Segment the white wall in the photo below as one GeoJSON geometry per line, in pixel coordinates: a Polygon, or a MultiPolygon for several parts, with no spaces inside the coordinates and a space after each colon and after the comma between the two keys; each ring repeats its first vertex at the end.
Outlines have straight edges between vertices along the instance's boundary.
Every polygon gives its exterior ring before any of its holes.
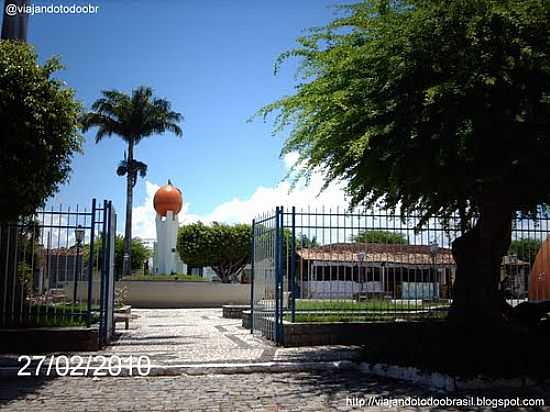
{"type": "Polygon", "coordinates": [[[438,282],[402,282],[401,287],[401,299],[435,299],[440,297],[439,291],[440,289],[438,282]]]}
{"type": "MultiPolygon", "coordinates": [[[[152,308],[188,308],[211,307],[220,307],[226,304],[250,304],[250,284],[228,284],[207,282],[161,281],[117,281],[115,288],[127,287],[127,304],[137,307],[152,308]]],[[[79,301],[87,303],[87,282],[79,282],[77,292],[79,301]]],[[[73,293],[73,282],[66,282],[65,289],[65,301],[72,301],[73,293]]],[[[93,303],[99,302],[100,286],[99,282],[94,282],[93,291],[93,303]]]]}
{"type": "MultiPolygon", "coordinates": [[[[88,281],[77,281],[77,300],[81,302],[87,302],[88,290],[88,281]]],[[[64,283],[65,302],[72,302],[73,297],[74,283],[75,282],[69,281],[64,283]]],[[[101,285],[99,281],[94,280],[92,286],[92,302],[99,302],[100,291],[101,285]]]]}
{"type": "Polygon", "coordinates": [[[128,303],[134,307],[141,307],[160,308],[165,307],[182,308],[205,307],[220,307],[225,304],[249,304],[250,296],[250,285],[244,284],[229,284],[205,282],[157,281],[121,281],[117,283],[117,288],[127,287],[128,291],[127,296],[128,303]]]}
{"type": "Polygon", "coordinates": [[[352,298],[354,294],[362,292],[382,292],[382,282],[376,281],[371,281],[362,283],[351,281],[311,281],[303,282],[304,288],[302,292],[302,298],[324,299],[333,298],[352,298]]]}

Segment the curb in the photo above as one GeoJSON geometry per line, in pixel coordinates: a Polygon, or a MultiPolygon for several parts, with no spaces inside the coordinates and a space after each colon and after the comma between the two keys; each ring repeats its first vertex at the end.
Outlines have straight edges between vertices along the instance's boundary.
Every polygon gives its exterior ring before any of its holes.
{"type": "Polygon", "coordinates": [[[357,367],[361,372],[372,375],[404,381],[438,391],[455,392],[476,390],[513,389],[522,389],[535,386],[540,383],[529,377],[505,378],[495,379],[483,376],[479,376],[475,378],[466,379],[436,372],[432,372],[422,371],[413,367],[404,367],[385,364],[378,364],[360,363],[357,367]]]}

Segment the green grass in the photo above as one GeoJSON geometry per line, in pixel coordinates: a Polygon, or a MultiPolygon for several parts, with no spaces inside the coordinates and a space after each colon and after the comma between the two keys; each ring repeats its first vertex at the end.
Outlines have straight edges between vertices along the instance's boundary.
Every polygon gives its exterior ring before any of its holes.
{"type": "MultiPolygon", "coordinates": [[[[87,326],[87,304],[81,304],[73,305],[69,303],[52,305],[40,304],[29,307],[24,307],[20,322],[17,323],[16,327],[30,328],[31,327],[60,327],[83,326],[87,326]]],[[[92,309],[91,324],[99,322],[99,316],[97,312],[99,309],[98,305],[92,305],[92,309]]]]}
{"type": "MultiPolygon", "coordinates": [[[[68,318],[58,317],[52,318],[32,318],[28,320],[23,323],[23,327],[29,328],[42,327],[80,327],[87,326],[86,318],[84,314],[82,317],[68,318]]],[[[100,319],[94,319],[92,316],[92,324],[97,323],[100,319]]]]}
{"type": "MultiPolygon", "coordinates": [[[[447,315],[448,301],[444,300],[420,301],[413,302],[407,301],[392,301],[387,299],[376,298],[363,301],[343,300],[300,299],[296,301],[296,311],[295,322],[317,323],[338,322],[392,321],[397,319],[406,320],[445,319],[447,315]]],[[[284,320],[291,321],[290,315],[286,314],[284,320]]]]}
{"type": "Polygon", "coordinates": [[[205,278],[197,275],[177,274],[172,275],[133,275],[122,278],[121,280],[128,281],[135,281],[133,280],[140,281],[209,281],[205,278]]]}
{"type": "Polygon", "coordinates": [[[399,311],[422,310],[438,307],[446,307],[449,305],[447,301],[432,301],[410,302],[393,302],[389,300],[379,299],[371,299],[359,302],[351,300],[308,300],[298,299],[296,302],[296,310],[301,311],[399,311]]]}
{"type": "MultiPolygon", "coordinates": [[[[295,323],[324,323],[343,322],[347,323],[354,322],[385,321],[393,321],[397,319],[401,319],[411,321],[416,321],[429,319],[433,320],[437,319],[442,320],[446,318],[447,312],[441,312],[417,313],[406,314],[382,313],[359,313],[355,314],[351,313],[336,313],[318,314],[312,313],[308,314],[300,313],[296,314],[295,319],[295,323]]],[[[284,320],[291,322],[291,315],[285,315],[284,320]]]]}
{"type": "MultiPolygon", "coordinates": [[[[70,302],[65,302],[63,303],[58,303],[51,305],[35,305],[35,306],[40,306],[42,309],[46,307],[55,307],[57,311],[80,312],[87,312],[87,303],[80,303],[74,304],[70,302]]],[[[99,311],[100,309],[99,304],[91,304],[91,311],[99,311]]]]}

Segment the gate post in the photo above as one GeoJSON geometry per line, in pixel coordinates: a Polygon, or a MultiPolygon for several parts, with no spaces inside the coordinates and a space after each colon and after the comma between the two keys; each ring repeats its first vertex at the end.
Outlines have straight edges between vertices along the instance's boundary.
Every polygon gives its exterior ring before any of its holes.
{"type": "Polygon", "coordinates": [[[91,324],[91,310],[93,294],[92,295],[93,279],[93,273],[94,251],[95,230],[96,198],[92,199],[91,220],[91,225],[89,249],[88,264],[88,285],[87,308],[87,327],[89,328],[91,324]]]}
{"type": "Polygon", "coordinates": [[[101,237],[102,241],[101,248],[101,260],[100,283],[100,320],[99,337],[101,346],[105,345],[105,310],[106,312],[105,301],[106,276],[105,276],[108,259],[107,254],[108,249],[107,246],[107,230],[108,224],[107,201],[104,199],[102,213],[102,230],[101,237]]]}
{"type": "Polygon", "coordinates": [[[275,265],[275,298],[276,302],[275,325],[275,341],[277,345],[282,345],[284,340],[283,329],[284,302],[283,295],[284,291],[283,284],[283,244],[284,236],[283,232],[284,228],[283,219],[284,215],[282,206],[276,208],[276,232],[275,265]]]}
{"type": "Polygon", "coordinates": [[[114,287],[114,253],[116,225],[116,216],[111,202],[104,201],[103,211],[102,256],[101,284],[100,321],[100,339],[102,345],[109,343],[113,321],[114,287]]]}
{"type": "Polygon", "coordinates": [[[255,219],[253,219],[252,222],[251,253],[251,263],[250,296],[250,306],[251,324],[250,333],[254,334],[254,288],[255,266],[255,261],[256,253],[255,246],[255,219]]]}
{"type": "Polygon", "coordinates": [[[291,258],[289,276],[289,289],[291,289],[290,301],[291,309],[291,321],[295,323],[296,301],[297,290],[296,279],[296,233],[295,210],[295,206],[292,207],[291,236],[291,258]]]}
{"type": "Polygon", "coordinates": [[[112,205],[112,201],[109,201],[109,222],[110,226],[109,231],[109,263],[108,280],[107,299],[109,304],[107,312],[107,319],[106,323],[108,336],[108,343],[110,342],[114,325],[113,321],[114,316],[115,278],[115,253],[116,231],[116,215],[115,210],[112,205]]]}

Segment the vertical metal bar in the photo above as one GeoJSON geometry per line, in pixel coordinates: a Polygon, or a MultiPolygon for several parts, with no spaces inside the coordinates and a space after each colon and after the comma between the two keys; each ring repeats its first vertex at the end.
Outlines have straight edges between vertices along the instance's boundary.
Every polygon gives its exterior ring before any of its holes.
{"type": "Polygon", "coordinates": [[[282,345],[284,340],[283,329],[284,305],[284,253],[283,255],[284,247],[284,211],[281,205],[279,216],[279,245],[278,243],[279,251],[279,261],[278,280],[279,301],[279,323],[278,344],[282,345]]]}
{"type": "Polygon", "coordinates": [[[106,255],[107,264],[105,270],[106,285],[105,290],[105,323],[104,321],[105,329],[105,343],[108,344],[108,339],[110,335],[109,326],[109,316],[111,312],[112,305],[111,296],[111,284],[112,280],[111,263],[111,249],[113,245],[111,241],[112,237],[112,217],[112,205],[111,201],[107,201],[107,208],[108,212],[107,216],[108,220],[107,229],[107,249],[108,253],[106,255]]]}
{"type": "Polygon", "coordinates": [[[109,273],[108,271],[109,279],[109,305],[107,313],[108,319],[107,326],[111,327],[107,331],[110,341],[112,333],[114,323],[113,323],[115,299],[115,280],[114,255],[116,228],[116,215],[114,209],[112,205],[112,201],[109,201],[109,262],[109,273]],[[110,258],[112,254],[113,259],[110,258]]]}
{"type": "Polygon", "coordinates": [[[275,261],[275,268],[274,286],[275,312],[274,321],[275,319],[274,330],[274,340],[277,345],[279,337],[278,334],[278,322],[279,310],[278,287],[278,282],[279,260],[279,247],[278,249],[279,241],[279,207],[277,206],[275,210],[275,243],[274,247],[275,261]]]}
{"type": "Polygon", "coordinates": [[[19,246],[19,242],[22,237],[23,230],[20,225],[16,225],[15,240],[14,252],[13,257],[13,273],[12,282],[11,307],[11,319],[12,323],[15,323],[15,307],[16,295],[17,277],[19,246]]]}
{"type": "Polygon", "coordinates": [[[251,284],[250,291],[250,314],[251,324],[250,333],[254,333],[254,287],[255,265],[256,252],[255,245],[255,218],[252,221],[252,225],[251,232],[252,230],[251,245],[251,269],[250,286],[251,284]]]}
{"type": "MultiPolygon", "coordinates": [[[[22,325],[23,319],[23,315],[24,301],[26,297],[25,291],[26,287],[27,264],[26,260],[27,256],[27,235],[24,224],[22,227],[22,234],[21,238],[23,243],[22,270],[20,281],[20,296],[18,316],[19,316],[18,323],[22,325]]],[[[34,280],[34,270],[31,254],[30,277],[30,290],[32,291],[34,280]]],[[[34,228],[34,221],[30,223],[34,228]]],[[[34,236],[33,238],[31,234],[31,241],[34,241],[34,236]]],[[[29,306],[32,302],[32,298],[29,302],[29,306]]],[[[31,253],[33,251],[31,248],[31,253]]]]}
{"type": "Polygon", "coordinates": [[[280,221],[281,211],[280,207],[276,207],[275,222],[275,286],[275,292],[274,296],[275,300],[275,343],[278,345],[281,339],[279,326],[282,309],[281,304],[280,294],[281,290],[279,281],[281,269],[281,228],[280,221]]]}
{"type": "Polygon", "coordinates": [[[4,282],[2,308],[2,324],[5,325],[7,321],[6,315],[7,313],[7,297],[8,283],[9,253],[11,233],[11,224],[7,223],[4,227],[7,229],[6,238],[6,251],[4,273],[4,282]]]}
{"type": "MultiPolygon", "coordinates": [[[[73,283],[74,287],[73,294],[73,305],[76,305],[77,300],[78,296],[77,297],[78,287],[78,259],[79,247],[78,242],[75,235],[76,250],[74,251],[76,252],[75,256],[73,260],[74,269],[73,270],[73,278],[74,276],[73,283]]],[[[77,228],[78,224],[78,215],[79,214],[75,215],[75,229],[77,228]]],[[[76,211],[78,214],[78,205],[77,203],[76,211]]],[[[68,248],[70,247],[67,244],[68,248]]]]}
{"type": "Polygon", "coordinates": [[[107,201],[104,200],[103,205],[102,216],[103,214],[102,223],[102,234],[101,257],[100,286],[100,316],[99,335],[100,345],[103,345],[104,341],[105,325],[105,270],[107,258],[106,256],[107,254],[107,236],[106,232],[107,226],[107,201]]]}
{"type": "Polygon", "coordinates": [[[297,292],[296,271],[296,223],[295,221],[296,213],[294,205],[292,208],[291,223],[291,256],[290,271],[291,293],[291,321],[295,323],[296,301],[297,292]]]}
{"type": "Polygon", "coordinates": [[[87,308],[87,327],[90,327],[91,323],[92,298],[93,296],[92,290],[93,284],[93,271],[94,251],[95,229],[96,202],[96,198],[92,199],[91,220],[90,226],[91,230],[90,233],[90,237],[88,263],[88,285],[87,308]]]}

